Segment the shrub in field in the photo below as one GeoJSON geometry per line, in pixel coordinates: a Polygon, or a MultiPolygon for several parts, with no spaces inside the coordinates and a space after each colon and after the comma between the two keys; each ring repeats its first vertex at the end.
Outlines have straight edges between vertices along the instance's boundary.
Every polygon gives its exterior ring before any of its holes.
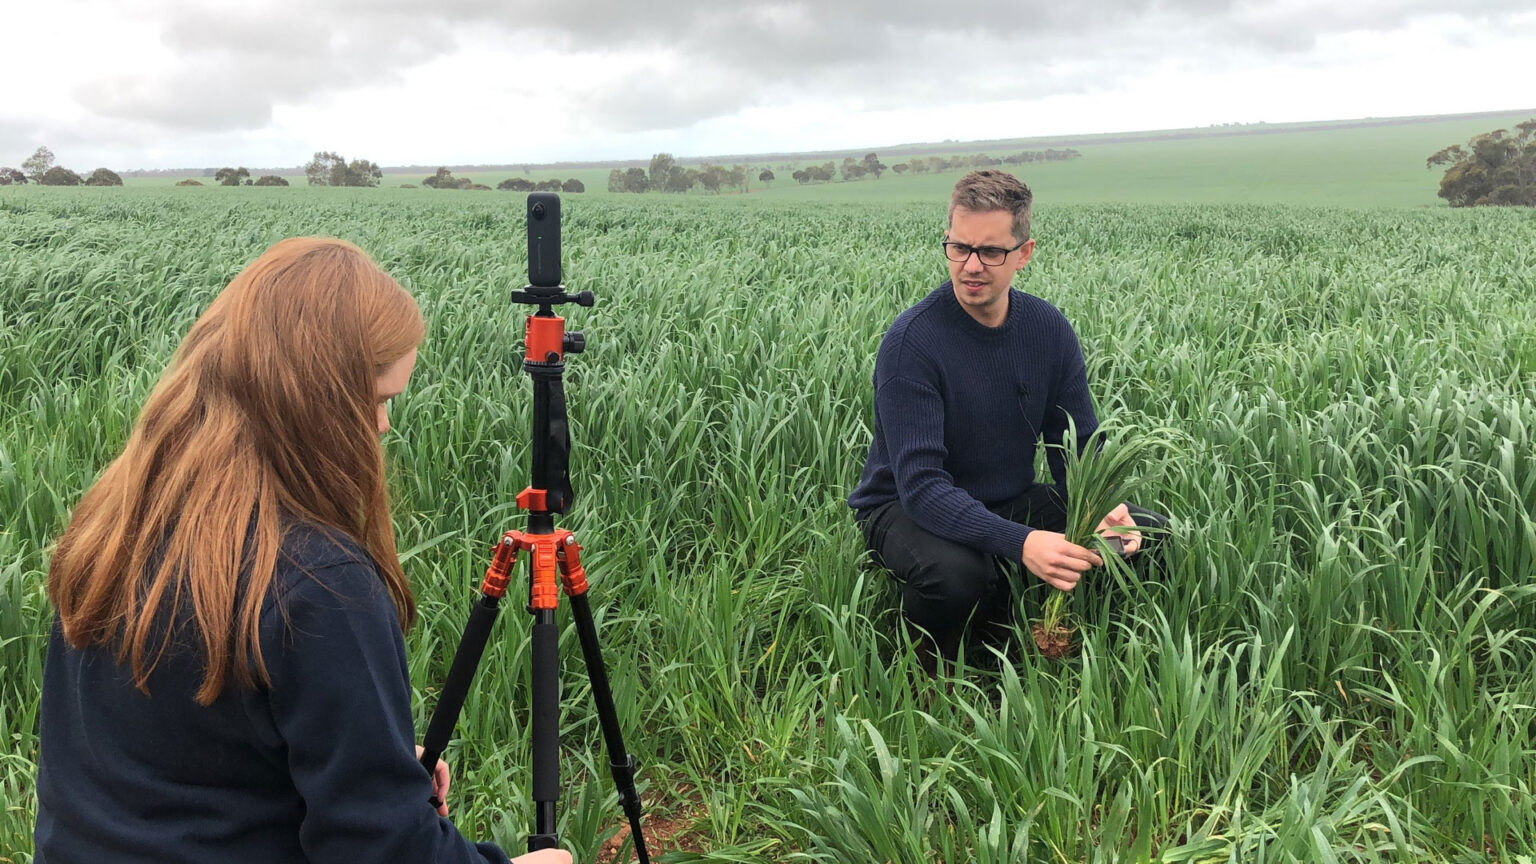
{"type": "Polygon", "coordinates": [[[28,182],[25,174],[17,169],[9,167],[0,167],[0,185],[20,185],[28,182]]]}
{"type": "Polygon", "coordinates": [[[257,186],[290,186],[289,180],[277,175],[265,175],[256,179],[252,185],[257,186]]]}
{"type": "Polygon", "coordinates": [[[50,186],[77,186],[83,183],[82,178],[75,172],[61,166],[54,166],[45,171],[37,182],[41,185],[50,186]]]}
{"type": "Polygon", "coordinates": [[[85,181],[85,185],[94,186],[123,186],[122,178],[116,173],[106,168],[102,167],[95,170],[85,181]]]}
{"type": "Polygon", "coordinates": [[[175,185],[179,187],[186,187],[203,186],[204,184],[197,180],[188,178],[177,182],[175,185]]]}
{"type": "Polygon", "coordinates": [[[560,191],[567,193],[584,193],[585,189],[584,183],[578,179],[574,178],[569,178],[560,186],[560,191]]]}
{"type": "Polygon", "coordinates": [[[506,179],[497,184],[497,189],[503,191],[526,192],[534,190],[534,183],[526,178],[517,177],[506,179]]]}

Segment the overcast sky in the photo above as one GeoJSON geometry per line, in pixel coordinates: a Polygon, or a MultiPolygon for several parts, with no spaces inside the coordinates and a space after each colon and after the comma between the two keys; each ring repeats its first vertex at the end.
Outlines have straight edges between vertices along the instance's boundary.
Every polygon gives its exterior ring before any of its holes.
{"type": "Polygon", "coordinates": [[[0,47],[0,165],[17,165],[41,144],[75,170],[221,166],[295,167],[323,148],[386,165],[508,163],[643,157],[664,150],[682,156],[872,147],[909,142],[1151,129],[1253,121],[1275,122],[1536,108],[1528,56],[1536,41],[1536,3],[1526,0],[887,0],[759,2],[755,0],[430,0],[58,0],[24,17],[3,0],[12,24],[0,47]]]}

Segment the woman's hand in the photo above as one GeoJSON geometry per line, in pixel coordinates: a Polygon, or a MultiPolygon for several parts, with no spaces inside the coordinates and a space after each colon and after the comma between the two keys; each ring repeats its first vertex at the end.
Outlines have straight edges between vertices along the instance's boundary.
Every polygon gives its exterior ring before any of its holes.
{"type": "MultiPolygon", "coordinates": [[[[451,782],[450,771],[445,761],[439,759],[436,764],[432,776],[433,794],[436,800],[442,802],[437,809],[440,816],[448,816],[448,809],[446,803],[451,782]]],[[[422,746],[416,745],[416,755],[419,760],[425,750],[422,746]]]]}
{"type": "Polygon", "coordinates": [[[511,864],[572,864],[572,855],[565,850],[555,849],[534,852],[511,859],[511,864]]]}
{"type": "MultiPolygon", "coordinates": [[[[565,850],[553,849],[534,852],[511,859],[511,864],[572,864],[572,855],[565,850]]],[[[451,780],[449,769],[445,762],[439,759],[434,768],[432,777],[433,793],[437,800],[444,802],[438,809],[438,813],[443,816],[449,815],[446,802],[451,780]]],[[[419,759],[425,750],[422,746],[416,745],[416,754],[419,759]]]]}

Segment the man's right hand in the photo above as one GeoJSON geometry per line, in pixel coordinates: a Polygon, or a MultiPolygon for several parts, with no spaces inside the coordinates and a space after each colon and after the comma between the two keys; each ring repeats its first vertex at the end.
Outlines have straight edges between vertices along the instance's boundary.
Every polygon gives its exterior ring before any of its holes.
{"type": "Polygon", "coordinates": [[[1103,562],[1099,555],[1084,547],[1068,542],[1063,534],[1036,529],[1028,534],[1023,546],[1021,560],[1026,568],[1043,581],[1062,591],[1070,591],[1077,585],[1083,573],[1094,567],[1102,566],[1103,562]]]}

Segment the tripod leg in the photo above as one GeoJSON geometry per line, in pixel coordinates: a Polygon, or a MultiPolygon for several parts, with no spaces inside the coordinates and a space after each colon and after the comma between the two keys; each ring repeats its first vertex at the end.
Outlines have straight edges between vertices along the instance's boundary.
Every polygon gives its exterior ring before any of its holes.
{"type": "Polygon", "coordinates": [[[607,750],[609,755],[609,762],[621,804],[629,823],[636,853],[640,864],[649,864],[649,858],[641,826],[641,803],[634,782],[634,760],[625,749],[593,619],[586,592],[570,595],[571,604],[607,750]]]}
{"type": "Polygon", "coordinates": [[[532,688],[532,785],[536,811],[534,832],[528,839],[529,852],[557,848],[556,817],[556,800],[559,794],[559,768],[558,763],[559,731],[558,634],[554,609],[536,609],[531,638],[532,688]]]}
{"type": "MultiPolygon", "coordinates": [[[[423,740],[421,763],[430,776],[452,734],[499,610],[497,597],[483,595],[474,606],[453,660],[449,674],[423,740]]],[[[434,795],[429,799],[434,807],[441,806],[442,802],[434,795]]]]}

